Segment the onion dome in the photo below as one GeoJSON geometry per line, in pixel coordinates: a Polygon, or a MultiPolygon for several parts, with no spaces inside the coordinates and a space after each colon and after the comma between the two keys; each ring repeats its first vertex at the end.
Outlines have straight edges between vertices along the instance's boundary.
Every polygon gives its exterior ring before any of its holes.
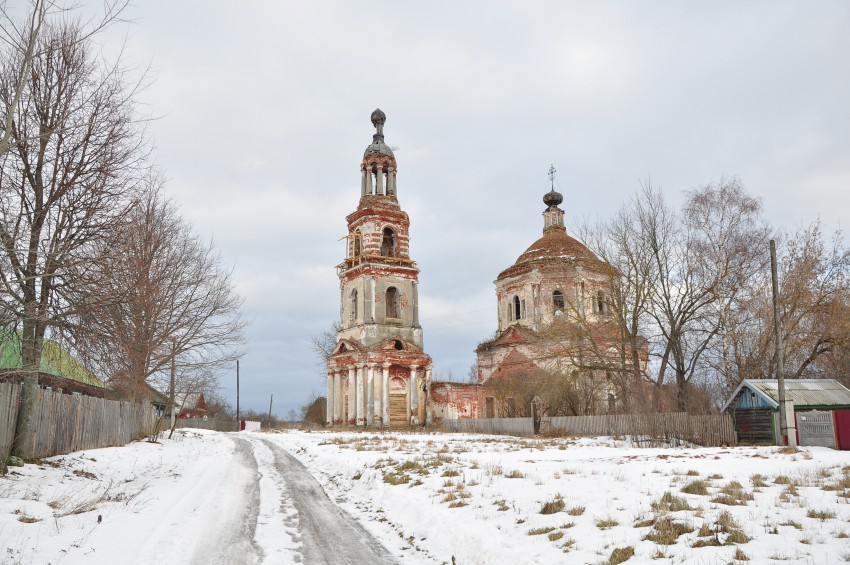
{"type": "Polygon", "coordinates": [[[383,127],[386,121],[386,115],[381,109],[375,109],[371,115],[371,121],[377,132],[373,136],[373,142],[367,148],[364,153],[364,158],[373,155],[384,155],[394,159],[394,155],[391,149],[384,143],[383,127]]]}
{"type": "Polygon", "coordinates": [[[560,205],[563,201],[563,197],[561,193],[557,192],[553,189],[544,195],[543,200],[544,204],[548,207],[556,206],[560,205]]]}

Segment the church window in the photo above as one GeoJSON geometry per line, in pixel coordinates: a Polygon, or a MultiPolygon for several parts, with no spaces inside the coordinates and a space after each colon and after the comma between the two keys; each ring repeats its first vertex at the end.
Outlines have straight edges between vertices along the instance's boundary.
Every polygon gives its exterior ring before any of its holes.
{"type": "Polygon", "coordinates": [[[565,305],[563,293],[559,290],[555,290],[552,295],[553,299],[553,306],[555,311],[563,311],[565,305]]]}
{"type": "Polygon", "coordinates": [[[522,318],[521,301],[518,296],[513,296],[513,320],[519,320],[522,318]]]}
{"type": "Polygon", "coordinates": [[[396,339],[395,341],[394,339],[394,349],[398,350],[402,350],[404,349],[404,345],[403,344],[400,340],[396,339]]]}
{"type": "Polygon", "coordinates": [[[391,228],[387,227],[383,231],[383,235],[381,249],[381,255],[387,257],[396,257],[396,237],[394,232],[391,228]]]}
{"type": "Polygon", "coordinates": [[[394,287],[389,287],[386,292],[386,318],[399,319],[399,295],[398,290],[394,287]]]}
{"type": "Polygon", "coordinates": [[[357,321],[358,313],[358,294],[357,289],[352,289],[350,296],[350,323],[354,325],[357,321]]]}
{"type": "Polygon", "coordinates": [[[360,232],[355,232],[353,236],[354,237],[353,250],[353,256],[356,257],[360,256],[361,252],[361,236],[360,232]]]}
{"type": "Polygon", "coordinates": [[[507,417],[512,418],[517,417],[516,402],[516,397],[509,397],[506,399],[507,417]]]}
{"type": "Polygon", "coordinates": [[[511,302],[509,301],[507,305],[507,320],[509,321],[513,321],[513,307],[511,302]]]}
{"type": "Polygon", "coordinates": [[[598,291],[596,295],[595,308],[595,312],[598,314],[604,314],[605,312],[606,301],[605,300],[605,295],[603,291],[598,291]]]}
{"type": "Polygon", "coordinates": [[[484,418],[495,418],[495,401],[494,397],[485,397],[485,411],[484,418]]]}

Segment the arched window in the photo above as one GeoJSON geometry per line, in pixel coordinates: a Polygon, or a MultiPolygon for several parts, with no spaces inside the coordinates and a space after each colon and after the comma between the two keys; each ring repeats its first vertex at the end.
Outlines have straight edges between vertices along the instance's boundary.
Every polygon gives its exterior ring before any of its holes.
{"type": "Polygon", "coordinates": [[[357,289],[352,289],[350,296],[350,323],[354,325],[357,321],[358,315],[358,294],[357,289]]]}
{"type": "Polygon", "coordinates": [[[394,231],[387,226],[383,231],[381,250],[381,255],[387,257],[396,257],[396,237],[394,231]]]}
{"type": "Polygon", "coordinates": [[[604,314],[605,312],[606,304],[605,295],[603,291],[598,291],[596,295],[595,308],[595,312],[598,314],[604,314]]]}
{"type": "Polygon", "coordinates": [[[389,287],[386,292],[386,318],[399,319],[399,298],[397,289],[394,287],[389,287]]]}
{"type": "Polygon", "coordinates": [[[519,296],[514,296],[513,301],[513,318],[516,320],[521,320],[522,316],[521,302],[519,296]]]}
{"type": "Polygon", "coordinates": [[[559,290],[555,290],[552,295],[553,303],[553,307],[555,311],[563,311],[565,305],[563,293],[559,290]]]}

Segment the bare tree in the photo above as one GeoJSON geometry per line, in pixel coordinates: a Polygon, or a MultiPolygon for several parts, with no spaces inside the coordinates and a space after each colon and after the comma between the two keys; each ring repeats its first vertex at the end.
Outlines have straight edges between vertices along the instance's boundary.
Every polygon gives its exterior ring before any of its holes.
{"type": "Polygon", "coordinates": [[[61,328],[73,313],[73,302],[67,298],[74,287],[73,273],[85,272],[91,262],[93,246],[120,220],[128,206],[143,148],[143,140],[134,106],[135,85],[128,85],[127,77],[118,65],[105,68],[92,52],[91,42],[80,39],[86,33],[77,22],[44,23],[37,37],[27,86],[16,102],[19,91],[20,60],[14,58],[4,60],[0,69],[0,105],[11,110],[8,150],[0,157],[0,243],[7,269],[0,273],[0,284],[8,296],[3,306],[12,308],[22,332],[22,361],[24,377],[14,451],[18,452],[31,433],[32,411],[42,344],[48,328],[61,328]]]}
{"type": "Polygon", "coordinates": [[[326,377],[327,362],[337,344],[338,336],[341,326],[340,321],[336,320],[331,323],[330,327],[311,338],[311,346],[316,358],[316,363],[319,370],[319,373],[322,378],[326,377]]]}
{"type": "Polygon", "coordinates": [[[241,354],[242,332],[245,324],[242,314],[242,300],[234,290],[230,271],[225,268],[212,243],[204,244],[179,215],[176,206],[162,196],[163,179],[154,172],[146,177],[144,191],[131,207],[125,219],[102,244],[98,254],[106,258],[81,294],[76,347],[108,377],[115,386],[131,397],[143,393],[146,384],[158,384],[161,391],[171,387],[166,378],[174,369],[188,384],[200,379],[209,387],[209,376],[216,369],[228,365],[241,354]]]}
{"type": "MultiPolygon", "coordinates": [[[[850,350],[850,252],[844,244],[841,231],[834,233],[830,241],[826,240],[818,221],[793,233],[783,233],[779,244],[780,306],[786,374],[792,378],[823,377],[846,379],[845,360],[850,350]]],[[[744,378],[770,378],[775,373],[773,341],[774,337],[769,272],[766,267],[761,272],[749,278],[749,292],[728,317],[729,387],[735,386],[744,378]]]]}

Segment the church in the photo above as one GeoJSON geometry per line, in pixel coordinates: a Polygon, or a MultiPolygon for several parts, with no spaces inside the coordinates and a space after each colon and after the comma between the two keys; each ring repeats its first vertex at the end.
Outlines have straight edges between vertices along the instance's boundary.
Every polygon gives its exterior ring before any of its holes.
{"type": "MultiPolygon", "coordinates": [[[[617,273],[579,241],[567,234],[564,223],[563,196],[554,190],[554,167],[550,168],[550,191],[544,195],[543,234],[509,267],[500,273],[495,282],[498,329],[494,338],[481,343],[476,350],[478,383],[431,382],[432,359],[423,350],[423,333],[419,321],[418,294],[418,267],[410,257],[409,217],[399,206],[396,159],[384,140],[385,113],[378,109],[370,118],[376,131],[361,163],[360,201],[356,210],[347,216],[346,257],[337,268],[340,285],[340,325],[337,344],[328,360],[326,424],[336,426],[402,427],[437,423],[444,418],[490,418],[528,415],[528,384],[552,377],[583,384],[590,392],[583,405],[571,408],[574,413],[614,412],[620,404],[622,389],[615,386],[615,372],[624,346],[611,312],[612,282],[617,273]]],[[[641,356],[641,371],[645,370],[646,355],[641,356]]]]}

